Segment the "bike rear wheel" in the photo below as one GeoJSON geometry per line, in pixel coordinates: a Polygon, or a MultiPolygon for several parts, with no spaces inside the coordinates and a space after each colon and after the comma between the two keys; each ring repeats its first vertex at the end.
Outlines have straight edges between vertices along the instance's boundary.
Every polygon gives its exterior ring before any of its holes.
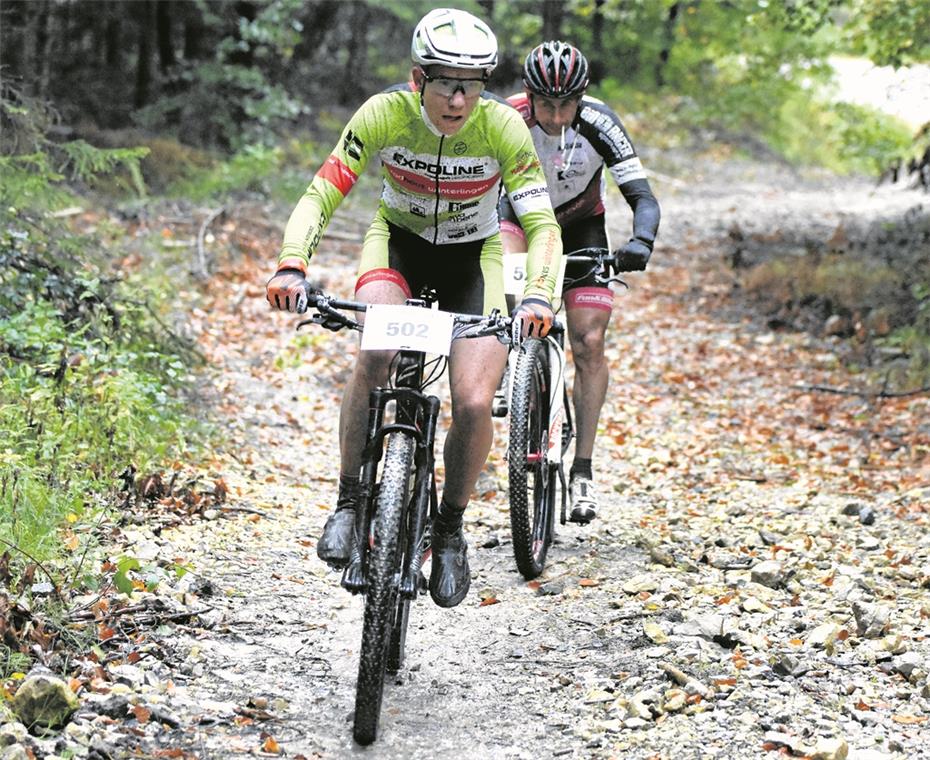
{"type": "Polygon", "coordinates": [[[384,681],[389,655],[389,641],[399,622],[405,634],[408,601],[401,600],[398,591],[402,559],[401,528],[410,494],[411,472],[413,464],[414,440],[406,433],[392,433],[388,437],[376,510],[372,522],[367,574],[368,580],[356,696],[353,734],[357,743],[367,745],[376,739],[382,701],[384,681]]]}
{"type": "Polygon", "coordinates": [[[510,413],[509,476],[510,517],[514,555],[518,569],[528,581],[542,573],[551,539],[558,477],[558,469],[548,462],[549,372],[545,343],[539,340],[528,340],[519,354],[514,374],[510,413]]]}

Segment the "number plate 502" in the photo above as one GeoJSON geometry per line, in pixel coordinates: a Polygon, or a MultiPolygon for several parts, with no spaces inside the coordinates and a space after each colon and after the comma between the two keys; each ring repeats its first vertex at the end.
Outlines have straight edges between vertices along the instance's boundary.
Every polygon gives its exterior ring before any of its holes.
{"type": "Polygon", "coordinates": [[[372,304],[367,307],[361,345],[361,350],[412,350],[441,355],[448,355],[451,345],[453,322],[453,317],[451,313],[421,307],[402,305],[386,305],[372,304]]]}

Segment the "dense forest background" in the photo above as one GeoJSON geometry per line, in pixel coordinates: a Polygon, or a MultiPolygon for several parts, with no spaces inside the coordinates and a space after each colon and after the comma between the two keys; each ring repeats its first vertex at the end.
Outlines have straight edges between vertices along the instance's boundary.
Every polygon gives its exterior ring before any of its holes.
{"type": "MultiPolygon", "coordinates": [[[[53,104],[57,118],[52,131],[61,139],[98,130],[139,130],[197,147],[235,151],[249,145],[272,143],[323,125],[334,108],[358,106],[366,97],[409,74],[409,35],[419,16],[442,3],[423,0],[337,1],[327,0],[4,0],[0,7],[3,36],[2,69],[6,98],[29,97],[53,104]]],[[[644,113],[662,131],[675,124],[694,136],[709,128],[717,135],[753,135],[793,161],[810,161],[815,156],[828,163],[871,171],[887,162],[909,142],[906,130],[859,106],[829,103],[830,54],[865,55],[879,65],[902,66],[930,58],[930,6],[901,0],[686,1],[606,0],[463,0],[455,4],[489,20],[501,43],[501,62],[491,87],[506,94],[518,88],[521,62],[526,52],[543,38],[564,38],[579,46],[592,61],[592,90],[623,112],[644,113]]]]}

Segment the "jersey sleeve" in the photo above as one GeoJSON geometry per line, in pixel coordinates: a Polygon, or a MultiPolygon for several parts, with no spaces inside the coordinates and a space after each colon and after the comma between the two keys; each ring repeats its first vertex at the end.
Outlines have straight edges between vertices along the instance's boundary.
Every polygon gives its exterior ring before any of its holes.
{"type": "Polygon", "coordinates": [[[314,177],[293,211],[286,226],[278,266],[291,266],[305,271],[310,258],[318,246],[326,227],[339,205],[352,188],[374,154],[378,153],[384,118],[380,115],[385,105],[385,96],[374,96],[361,106],[345,127],[339,141],[314,177]]]}
{"type": "Polygon", "coordinates": [[[502,153],[500,157],[504,187],[512,207],[526,235],[527,243],[527,281],[523,297],[537,297],[552,301],[557,283],[562,254],[561,230],[555,218],[544,173],[528,128],[517,110],[503,108],[500,120],[502,153]]]}
{"type": "Polygon", "coordinates": [[[620,119],[615,112],[603,103],[592,98],[586,98],[583,105],[582,121],[588,138],[602,157],[606,166],[633,213],[633,236],[652,245],[656,237],[660,219],[660,208],[648,182],[645,170],[629,136],[620,119]]]}

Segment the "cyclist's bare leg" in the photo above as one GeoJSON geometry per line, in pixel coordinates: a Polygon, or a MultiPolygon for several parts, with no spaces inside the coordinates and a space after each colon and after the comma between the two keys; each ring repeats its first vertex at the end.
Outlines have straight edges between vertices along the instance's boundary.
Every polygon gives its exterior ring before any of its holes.
{"type": "Polygon", "coordinates": [[[506,362],[507,348],[494,337],[455,340],[450,357],[450,383],[452,399],[452,421],[444,447],[445,481],[442,498],[431,532],[433,564],[429,581],[430,595],[439,606],[450,607],[460,604],[470,588],[470,570],[467,558],[467,546],[462,529],[462,515],[487,457],[493,435],[491,407],[497,382],[506,362]]]}
{"type": "Polygon", "coordinates": [[[591,459],[594,445],[600,412],[605,399],[608,382],[608,368],[604,353],[604,337],[612,312],[602,309],[577,307],[567,310],[567,322],[575,372],[575,377],[572,395],[576,424],[575,458],[591,459]]]}
{"type": "MultiPolygon", "coordinates": [[[[367,433],[368,408],[370,392],[377,386],[386,384],[391,360],[395,352],[360,351],[351,377],[346,386],[340,412],[340,446],[342,474],[357,477],[361,466],[361,455],[367,433]]],[[[356,300],[367,303],[403,304],[406,297],[402,289],[394,283],[385,281],[372,281],[360,287],[356,293],[356,300]]]]}
{"type": "MultiPolygon", "coordinates": [[[[354,538],[355,509],[361,458],[367,432],[368,403],[370,392],[376,386],[385,384],[393,352],[367,352],[360,352],[351,377],[346,387],[340,412],[340,444],[341,458],[340,481],[336,507],[329,515],[317,545],[318,557],[333,566],[341,567],[349,561],[354,538]]],[[[356,293],[357,300],[372,303],[404,303],[404,292],[395,284],[383,281],[375,281],[362,286],[356,293]]]]}
{"type": "Polygon", "coordinates": [[[489,452],[493,435],[491,408],[492,400],[507,359],[507,348],[494,337],[455,340],[450,357],[450,384],[452,399],[452,421],[444,446],[445,478],[443,497],[450,505],[466,506],[489,452]]]}

